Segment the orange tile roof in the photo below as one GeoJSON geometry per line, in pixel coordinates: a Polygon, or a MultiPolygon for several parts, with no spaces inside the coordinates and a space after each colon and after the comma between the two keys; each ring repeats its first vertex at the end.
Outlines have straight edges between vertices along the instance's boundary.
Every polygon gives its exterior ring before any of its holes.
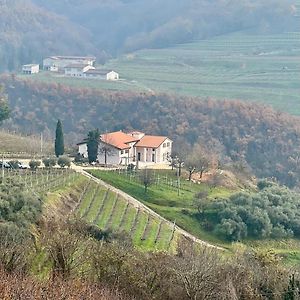
{"type": "Polygon", "coordinates": [[[121,150],[128,149],[130,149],[130,146],[126,143],[135,142],[139,140],[135,138],[129,135],[128,135],[121,131],[116,131],[118,132],[115,132],[103,134],[100,137],[101,141],[112,146],[121,150]]]}
{"type": "Polygon", "coordinates": [[[145,135],[145,136],[141,138],[141,140],[136,143],[135,146],[136,147],[142,147],[153,148],[157,148],[168,138],[164,136],[155,136],[145,135]]]}

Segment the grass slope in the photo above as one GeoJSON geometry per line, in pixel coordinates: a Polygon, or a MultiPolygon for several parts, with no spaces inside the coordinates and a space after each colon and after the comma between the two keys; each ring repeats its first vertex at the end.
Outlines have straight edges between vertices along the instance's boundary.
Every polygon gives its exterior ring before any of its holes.
{"type": "MultiPolygon", "coordinates": [[[[28,136],[28,137],[15,134],[8,133],[4,131],[0,130],[0,153],[15,153],[19,154],[21,153],[32,154],[30,155],[40,153],[41,147],[41,142],[40,137],[32,136],[28,136]]],[[[43,145],[43,151],[45,154],[52,153],[53,151],[53,147],[50,143],[44,142],[43,145]]]]}
{"type": "MultiPolygon", "coordinates": [[[[160,177],[159,184],[155,184],[150,187],[147,193],[145,193],[143,185],[129,176],[126,176],[117,172],[111,172],[96,170],[90,170],[90,173],[120,189],[142,202],[155,211],[172,222],[174,222],[181,227],[201,239],[209,241],[220,245],[224,245],[224,243],[213,236],[202,228],[199,221],[195,216],[196,210],[193,204],[195,194],[200,191],[208,188],[206,185],[202,184],[201,185],[195,184],[182,180],[181,185],[181,189],[179,195],[175,186],[175,179],[174,172],[168,171],[156,171],[156,178],[160,177]],[[171,180],[173,180],[174,186],[169,185],[171,180]]],[[[220,187],[208,189],[210,198],[221,196],[228,196],[233,191],[220,187]]]]}
{"type": "Polygon", "coordinates": [[[77,209],[77,215],[102,229],[111,230],[115,232],[124,232],[129,235],[130,235],[135,246],[142,250],[163,251],[174,251],[176,248],[177,235],[172,239],[172,227],[165,222],[163,222],[158,236],[158,228],[160,220],[157,218],[150,217],[147,213],[137,209],[131,205],[124,199],[115,193],[92,181],[85,184],[86,189],[83,189],[82,198],[77,209]]]}
{"type": "Polygon", "coordinates": [[[169,92],[195,96],[210,96],[219,99],[239,99],[249,101],[257,101],[272,105],[276,108],[295,114],[300,114],[300,86],[298,78],[300,77],[300,32],[296,32],[281,34],[257,35],[246,32],[240,32],[203,40],[166,49],[144,50],[122,57],[107,64],[107,68],[118,70],[122,78],[126,78],[133,88],[147,87],[149,90],[169,92]]]}

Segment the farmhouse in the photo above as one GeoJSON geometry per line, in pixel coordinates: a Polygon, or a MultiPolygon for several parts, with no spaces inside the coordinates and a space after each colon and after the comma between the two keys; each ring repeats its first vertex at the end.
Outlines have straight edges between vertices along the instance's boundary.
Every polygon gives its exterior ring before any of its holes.
{"type": "Polygon", "coordinates": [[[85,56],[84,57],[80,56],[50,56],[52,57],[48,57],[43,60],[43,69],[45,70],[57,72],[58,71],[64,71],[65,67],[71,64],[80,64],[94,66],[96,59],[95,57],[85,56]]]}
{"type": "MultiPolygon", "coordinates": [[[[120,131],[100,135],[100,138],[98,152],[98,162],[102,164],[119,165],[127,165],[131,163],[135,164],[139,163],[139,166],[143,166],[159,164],[168,164],[168,160],[171,154],[172,148],[172,140],[165,136],[159,136],[145,135],[145,133],[136,131],[127,133],[120,131]]],[[[84,157],[88,157],[87,150],[87,142],[85,141],[78,143],[78,153],[84,157]]]]}
{"type": "Polygon", "coordinates": [[[87,78],[91,78],[107,80],[119,80],[119,75],[117,72],[113,71],[98,69],[91,69],[85,72],[85,77],[87,78]]]}
{"type": "Polygon", "coordinates": [[[23,65],[22,68],[22,73],[25,74],[34,74],[39,73],[39,65],[37,64],[25,64],[27,65],[23,65]]]}
{"type": "Polygon", "coordinates": [[[96,69],[92,66],[87,64],[69,64],[71,65],[67,65],[64,69],[65,73],[66,76],[79,77],[84,77],[86,72],[90,70],[96,69]]]}

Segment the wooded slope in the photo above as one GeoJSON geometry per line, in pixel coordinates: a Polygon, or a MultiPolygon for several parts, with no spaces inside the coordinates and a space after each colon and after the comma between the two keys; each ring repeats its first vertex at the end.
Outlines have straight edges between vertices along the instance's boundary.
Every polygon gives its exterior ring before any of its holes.
{"type": "Polygon", "coordinates": [[[57,119],[61,119],[69,141],[74,145],[91,129],[98,128],[102,131],[138,129],[151,134],[160,134],[170,136],[181,150],[188,149],[195,143],[205,144],[208,149],[218,155],[222,163],[238,163],[245,167],[250,167],[256,175],[261,177],[274,176],[282,182],[291,186],[297,184],[300,173],[299,153],[300,147],[300,119],[287,114],[276,111],[269,107],[256,104],[248,104],[237,101],[215,101],[211,99],[206,99],[187,97],[179,97],[163,94],[154,94],[122,92],[112,92],[87,89],[77,89],[54,84],[49,85],[13,79],[9,77],[2,77],[1,81],[5,83],[12,111],[10,120],[6,121],[5,125],[11,129],[24,129],[31,132],[44,132],[45,136],[53,134],[57,119]]]}

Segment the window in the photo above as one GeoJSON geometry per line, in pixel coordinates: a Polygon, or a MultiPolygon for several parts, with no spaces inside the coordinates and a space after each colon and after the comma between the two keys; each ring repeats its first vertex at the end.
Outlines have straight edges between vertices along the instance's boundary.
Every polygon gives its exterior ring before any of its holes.
{"type": "Polygon", "coordinates": [[[125,150],[125,153],[128,154],[129,152],[129,150],[125,150]]]}
{"type": "Polygon", "coordinates": [[[163,148],[167,147],[166,146],[166,143],[163,143],[163,148]]]}
{"type": "Polygon", "coordinates": [[[155,162],[155,154],[152,154],[152,162],[155,162]]]}
{"type": "Polygon", "coordinates": [[[167,145],[168,148],[170,146],[170,142],[168,142],[167,145]]]}
{"type": "Polygon", "coordinates": [[[121,154],[124,154],[124,151],[122,149],[121,154]]]}
{"type": "Polygon", "coordinates": [[[153,148],[152,151],[155,151],[155,148],[153,148]]]}
{"type": "Polygon", "coordinates": [[[138,152],[138,161],[141,161],[141,154],[142,153],[138,152]]]}

